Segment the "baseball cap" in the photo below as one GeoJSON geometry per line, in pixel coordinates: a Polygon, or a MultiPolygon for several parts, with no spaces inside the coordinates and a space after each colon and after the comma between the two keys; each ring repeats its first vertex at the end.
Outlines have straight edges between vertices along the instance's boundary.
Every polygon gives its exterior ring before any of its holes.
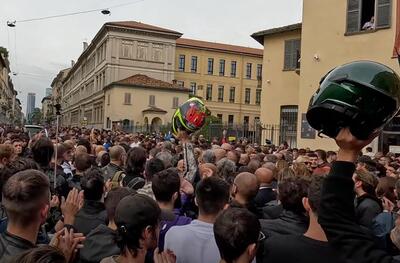
{"type": "Polygon", "coordinates": [[[136,233],[140,232],[149,225],[154,226],[160,221],[160,217],[161,211],[159,207],[155,201],[149,197],[142,194],[135,194],[124,197],[119,203],[116,209],[115,216],[115,222],[120,232],[124,233],[128,232],[129,233],[133,232],[136,233]]]}

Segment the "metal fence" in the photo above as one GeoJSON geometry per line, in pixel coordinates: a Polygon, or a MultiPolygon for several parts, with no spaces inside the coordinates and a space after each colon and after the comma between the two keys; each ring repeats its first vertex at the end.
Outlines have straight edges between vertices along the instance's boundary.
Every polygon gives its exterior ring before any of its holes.
{"type": "MultiPolygon", "coordinates": [[[[286,141],[290,147],[296,147],[297,141],[297,135],[296,126],[264,124],[259,123],[251,124],[232,124],[210,123],[207,128],[202,130],[201,133],[207,139],[211,142],[214,138],[221,140],[224,130],[226,130],[226,138],[229,140],[236,141],[245,139],[253,143],[257,143],[261,145],[270,144],[279,145],[281,142],[286,141]]],[[[149,125],[121,126],[122,130],[128,133],[141,133],[148,134],[154,132],[168,133],[171,129],[171,124],[159,126],[156,131],[149,125]]]]}
{"type": "Polygon", "coordinates": [[[245,125],[243,124],[228,124],[212,123],[214,124],[209,124],[208,133],[204,135],[207,139],[211,140],[215,138],[221,139],[223,135],[223,131],[226,130],[226,135],[227,139],[233,140],[238,141],[236,140],[246,139],[251,142],[260,144],[261,145],[270,144],[279,145],[281,142],[286,141],[290,147],[296,147],[297,143],[297,134],[296,127],[279,125],[267,124],[258,123],[245,125]]]}
{"type": "Polygon", "coordinates": [[[169,124],[167,125],[163,125],[159,126],[156,128],[151,127],[151,125],[132,125],[126,126],[128,125],[122,126],[121,125],[121,129],[125,132],[130,133],[140,133],[147,134],[155,132],[168,133],[168,131],[171,131],[171,125],[169,124]]]}

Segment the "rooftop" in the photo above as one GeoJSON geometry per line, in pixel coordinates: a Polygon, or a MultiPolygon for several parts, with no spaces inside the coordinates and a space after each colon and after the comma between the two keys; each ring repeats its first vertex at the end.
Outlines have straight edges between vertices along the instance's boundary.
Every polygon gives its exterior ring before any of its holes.
{"type": "Polygon", "coordinates": [[[138,29],[150,31],[163,33],[174,34],[181,36],[183,34],[182,33],[172,30],[156,26],[143,23],[135,21],[117,21],[115,22],[109,22],[104,25],[107,26],[117,26],[135,29],[138,29]]]}
{"type": "Polygon", "coordinates": [[[142,111],[143,113],[150,112],[165,113],[166,113],[168,112],[160,108],[153,106],[149,106],[149,107],[145,109],[142,111]]]}
{"type": "Polygon", "coordinates": [[[222,52],[237,53],[256,56],[262,56],[263,54],[263,49],[260,49],[240,46],[220,43],[210,42],[198,40],[182,38],[180,38],[176,40],[177,47],[199,48],[216,51],[222,52]]]}
{"type": "Polygon", "coordinates": [[[46,96],[42,98],[41,103],[44,103],[45,100],[51,100],[51,96],[46,96]]]}
{"type": "Polygon", "coordinates": [[[188,89],[181,87],[176,84],[171,83],[152,78],[147,76],[148,75],[141,74],[137,74],[132,76],[110,84],[111,85],[126,85],[144,87],[150,88],[165,89],[173,90],[188,91],[188,89]]]}
{"type": "Polygon", "coordinates": [[[302,28],[302,23],[296,23],[298,24],[294,24],[276,28],[269,29],[257,32],[252,34],[251,37],[263,45],[264,43],[264,36],[268,35],[272,35],[280,33],[298,30],[302,28]]]}

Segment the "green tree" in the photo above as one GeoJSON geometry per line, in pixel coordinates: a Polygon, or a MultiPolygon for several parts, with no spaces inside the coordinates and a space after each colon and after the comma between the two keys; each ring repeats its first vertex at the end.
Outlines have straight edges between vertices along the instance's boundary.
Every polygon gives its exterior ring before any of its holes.
{"type": "MultiPolygon", "coordinates": [[[[211,137],[210,129],[215,128],[219,128],[214,125],[222,124],[221,119],[213,115],[209,115],[211,116],[206,117],[206,121],[204,125],[200,130],[195,133],[198,135],[203,135],[206,139],[211,140],[210,135],[211,137]]],[[[222,134],[222,131],[221,132],[222,134]]]]}

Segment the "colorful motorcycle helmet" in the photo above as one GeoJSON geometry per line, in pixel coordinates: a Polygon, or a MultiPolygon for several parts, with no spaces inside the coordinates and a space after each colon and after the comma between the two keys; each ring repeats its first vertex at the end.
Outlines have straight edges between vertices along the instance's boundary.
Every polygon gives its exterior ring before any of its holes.
{"type": "Polygon", "coordinates": [[[180,106],[175,112],[172,119],[172,131],[176,136],[179,131],[185,131],[189,133],[192,133],[202,128],[206,121],[206,117],[210,115],[210,112],[204,104],[202,100],[198,98],[191,98],[180,106]]]}
{"type": "Polygon", "coordinates": [[[332,138],[336,137],[341,128],[348,127],[354,136],[360,139],[366,139],[373,133],[380,130],[396,115],[399,110],[400,102],[400,78],[393,70],[382,64],[370,61],[357,61],[337,67],[329,72],[320,82],[319,88],[311,98],[306,116],[309,123],[316,130],[332,138]]]}

